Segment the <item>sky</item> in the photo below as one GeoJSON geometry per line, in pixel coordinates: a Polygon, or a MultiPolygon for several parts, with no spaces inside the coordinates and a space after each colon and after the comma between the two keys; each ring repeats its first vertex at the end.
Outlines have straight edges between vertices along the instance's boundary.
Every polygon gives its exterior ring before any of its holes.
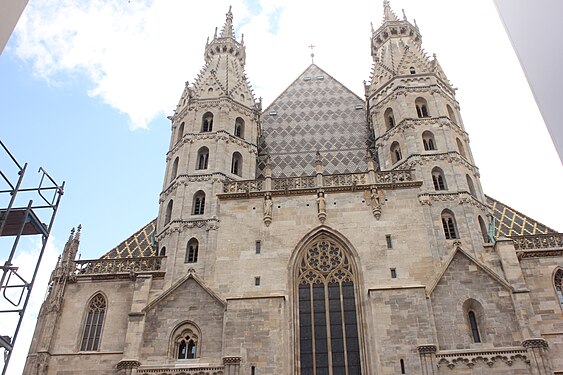
{"type": "MultiPolygon", "coordinates": [[[[42,267],[41,280],[36,286],[8,373],[20,374],[50,272],[72,228],[83,224],[79,254],[83,260],[99,257],[157,216],[171,126],[166,117],[172,114],[187,80],[193,82],[204,63],[203,54],[207,37],[212,38],[215,28],[223,25],[228,7],[232,5],[236,36],[244,34],[247,56],[246,71],[257,98],[262,96],[265,109],[311,62],[309,44],[314,44],[315,63],[363,98],[363,80],[369,81],[373,61],[370,55],[370,21],[376,29],[382,21],[382,0],[355,0],[328,2],[285,0],[147,1],[131,0],[31,0],[0,58],[0,137],[20,163],[30,163],[24,185],[30,186],[38,180],[37,168],[42,167],[58,182],[66,181],[65,189],[42,267]]],[[[391,0],[391,6],[400,18],[404,9],[409,20],[418,24],[428,56],[434,53],[457,92],[457,98],[485,193],[556,230],[563,231],[563,200],[559,197],[563,180],[561,164],[492,0],[391,0]]],[[[27,264],[40,245],[28,238],[20,245],[23,255],[13,263],[27,264]]],[[[3,171],[8,162],[0,157],[3,171]]]]}

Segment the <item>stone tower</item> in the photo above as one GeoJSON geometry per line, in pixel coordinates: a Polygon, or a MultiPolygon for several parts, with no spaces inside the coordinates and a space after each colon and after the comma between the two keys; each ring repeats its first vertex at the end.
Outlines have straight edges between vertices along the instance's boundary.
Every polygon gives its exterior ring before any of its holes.
{"type": "Polygon", "coordinates": [[[205,47],[205,64],[193,85],[187,84],[175,112],[158,217],[97,260],[74,260],[78,247],[78,235],[72,235],[52,278],[50,292],[42,308],[24,374],[187,375],[301,375],[490,374],[543,375],[563,373],[563,235],[483,194],[453,89],[435,57],[429,59],[421,48],[421,35],[415,23],[398,19],[385,0],[383,25],[372,33],[373,76],[362,99],[317,65],[311,63],[263,112],[244,74],[245,46],[235,38],[230,9],[223,28],[205,47]]]}
{"type": "Polygon", "coordinates": [[[469,146],[469,138],[464,128],[455,96],[455,90],[448,80],[435,55],[430,59],[422,48],[422,38],[417,25],[409,22],[405,15],[401,21],[391,9],[388,1],[384,1],[384,13],[382,25],[376,30],[372,29],[371,52],[374,63],[370,85],[366,85],[366,97],[369,107],[369,119],[374,131],[378,159],[382,170],[414,169],[418,178],[424,182],[419,195],[420,202],[425,205],[429,221],[435,223],[439,248],[452,248],[443,243],[442,226],[448,231],[448,239],[464,238],[464,245],[477,249],[489,241],[488,229],[490,225],[478,174],[469,146]]]}
{"type": "Polygon", "coordinates": [[[259,107],[255,100],[244,70],[246,53],[243,38],[237,42],[233,28],[233,16],[230,8],[224,25],[219,35],[216,28],[212,41],[205,44],[205,64],[192,87],[187,83],[172,118],[172,130],[170,146],[167,156],[167,167],[161,196],[157,234],[160,254],[168,256],[167,279],[171,283],[176,274],[184,274],[187,269],[194,267],[204,276],[206,260],[197,262],[202,255],[210,256],[209,252],[214,246],[213,231],[218,222],[218,205],[216,194],[221,192],[220,180],[254,179],[256,167],[257,141],[259,130],[259,107]],[[187,247],[176,245],[188,243],[187,247]]]}

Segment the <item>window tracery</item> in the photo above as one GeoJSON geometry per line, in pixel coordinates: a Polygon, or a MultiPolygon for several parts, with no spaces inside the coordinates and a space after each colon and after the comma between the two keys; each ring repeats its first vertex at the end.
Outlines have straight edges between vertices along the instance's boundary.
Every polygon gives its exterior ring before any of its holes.
{"type": "Polygon", "coordinates": [[[321,236],[311,244],[301,257],[298,264],[299,340],[300,350],[300,364],[301,374],[361,374],[359,341],[354,283],[355,283],[354,271],[347,254],[341,246],[326,236],[321,236]]]}
{"type": "Polygon", "coordinates": [[[185,327],[180,333],[175,336],[174,345],[174,351],[176,359],[196,359],[199,355],[198,350],[198,346],[199,336],[195,329],[191,327],[185,327]]]}
{"type": "Polygon", "coordinates": [[[103,327],[106,309],[106,301],[104,297],[101,293],[98,293],[90,300],[86,317],[80,350],[83,351],[98,351],[101,338],[101,332],[103,327]]]}

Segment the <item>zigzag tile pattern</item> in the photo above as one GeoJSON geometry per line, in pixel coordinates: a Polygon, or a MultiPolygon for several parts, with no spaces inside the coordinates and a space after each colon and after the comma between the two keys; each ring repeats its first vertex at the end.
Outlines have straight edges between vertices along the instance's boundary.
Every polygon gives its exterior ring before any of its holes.
{"type": "Polygon", "coordinates": [[[259,147],[259,160],[257,168],[257,175],[262,178],[266,158],[269,154],[272,165],[272,173],[274,177],[306,176],[315,174],[315,155],[318,150],[321,155],[326,174],[352,173],[366,170],[366,151],[373,148],[365,113],[365,102],[320,68],[312,63],[262,114],[263,135],[259,147]]]}
{"type": "Polygon", "coordinates": [[[527,216],[505,204],[493,198],[486,196],[487,202],[492,208],[493,216],[495,219],[495,237],[505,236],[504,237],[532,235],[556,233],[558,232],[537,221],[527,216]]]}
{"type": "Polygon", "coordinates": [[[154,245],[153,237],[156,227],[156,218],[136,232],[124,241],[101,257],[103,259],[131,258],[134,257],[148,257],[157,255],[157,251],[154,245]]]}

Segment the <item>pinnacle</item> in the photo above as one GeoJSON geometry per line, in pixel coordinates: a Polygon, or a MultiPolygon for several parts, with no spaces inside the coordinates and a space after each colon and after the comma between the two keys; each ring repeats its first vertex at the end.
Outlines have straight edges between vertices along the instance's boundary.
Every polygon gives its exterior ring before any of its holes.
{"type": "Polygon", "coordinates": [[[394,13],[390,6],[390,4],[389,0],[383,0],[384,13],[384,17],[383,21],[400,21],[394,13]]]}
{"type": "Polygon", "coordinates": [[[227,37],[234,38],[234,34],[232,22],[233,20],[232,7],[230,6],[227,14],[226,15],[226,21],[221,33],[221,37],[227,37]]]}

